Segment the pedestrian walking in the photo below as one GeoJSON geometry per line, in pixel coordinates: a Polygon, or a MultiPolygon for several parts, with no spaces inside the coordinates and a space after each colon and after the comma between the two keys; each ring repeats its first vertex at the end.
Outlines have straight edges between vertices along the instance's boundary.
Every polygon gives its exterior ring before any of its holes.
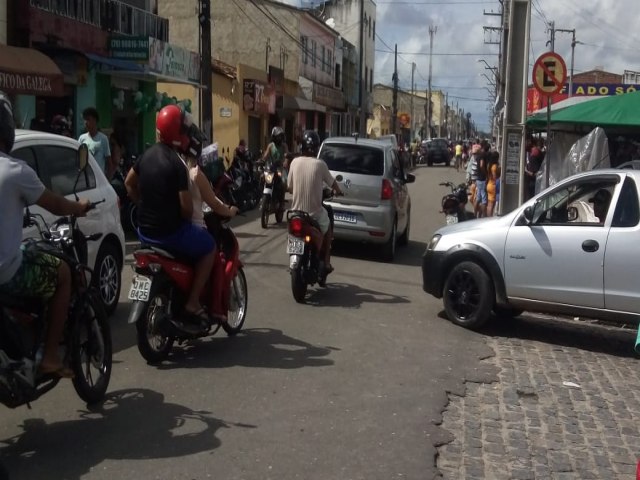
{"type": "Polygon", "coordinates": [[[112,159],[109,138],[98,129],[99,115],[95,108],[90,107],[83,110],[83,117],[85,124],[86,132],[79,137],[78,141],[82,144],[86,144],[90,152],[109,180],[110,178],[109,173],[113,173],[118,166],[112,167],[112,159]]]}

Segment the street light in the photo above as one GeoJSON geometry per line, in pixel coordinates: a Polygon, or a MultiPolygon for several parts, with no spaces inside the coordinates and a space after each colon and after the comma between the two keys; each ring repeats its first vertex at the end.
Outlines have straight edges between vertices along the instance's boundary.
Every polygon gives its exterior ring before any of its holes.
{"type": "Polygon", "coordinates": [[[478,64],[479,63],[481,62],[485,64],[486,65],[485,69],[490,70],[497,76],[497,68],[495,67],[490,66],[484,59],[477,59],[478,64]]]}

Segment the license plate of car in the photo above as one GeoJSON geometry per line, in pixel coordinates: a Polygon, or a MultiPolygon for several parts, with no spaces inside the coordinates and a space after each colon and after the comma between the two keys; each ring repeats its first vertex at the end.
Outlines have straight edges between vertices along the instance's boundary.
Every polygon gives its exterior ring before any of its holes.
{"type": "Polygon", "coordinates": [[[447,215],[446,218],[446,224],[449,225],[458,223],[458,216],[456,215],[447,215]]]}
{"type": "Polygon", "coordinates": [[[305,245],[303,240],[292,236],[288,236],[287,249],[287,253],[291,255],[302,255],[304,252],[304,245],[305,245]]]}
{"type": "Polygon", "coordinates": [[[357,223],[357,218],[355,214],[348,212],[334,211],[334,220],[339,221],[350,223],[357,223]]]}
{"type": "Polygon", "coordinates": [[[141,275],[133,276],[131,287],[128,296],[129,300],[143,301],[148,301],[151,284],[151,279],[147,277],[141,275]]]}
{"type": "Polygon", "coordinates": [[[272,188],[264,188],[263,190],[263,194],[268,194],[268,195],[272,194],[272,188]]]}

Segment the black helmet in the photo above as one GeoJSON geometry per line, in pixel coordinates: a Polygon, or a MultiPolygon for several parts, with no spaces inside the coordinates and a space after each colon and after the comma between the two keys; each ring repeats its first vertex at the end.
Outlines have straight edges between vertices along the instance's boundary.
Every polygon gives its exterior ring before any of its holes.
{"type": "Polygon", "coordinates": [[[282,127],[277,126],[272,128],[271,135],[271,141],[277,145],[279,145],[284,142],[285,137],[285,133],[282,127]]]}
{"type": "Polygon", "coordinates": [[[312,130],[308,130],[303,133],[302,148],[303,153],[310,154],[315,157],[319,150],[321,143],[320,137],[316,131],[312,130]]]}
{"type": "Polygon", "coordinates": [[[0,142],[2,142],[6,151],[5,153],[9,153],[13,147],[15,139],[15,130],[16,128],[12,109],[12,105],[8,97],[4,92],[0,91],[0,142]]]}

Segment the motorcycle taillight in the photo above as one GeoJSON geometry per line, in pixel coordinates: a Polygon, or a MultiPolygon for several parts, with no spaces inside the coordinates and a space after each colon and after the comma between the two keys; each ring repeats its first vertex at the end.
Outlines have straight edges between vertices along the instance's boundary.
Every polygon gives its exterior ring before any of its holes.
{"type": "Polygon", "coordinates": [[[302,218],[298,217],[294,217],[289,220],[289,233],[294,236],[299,237],[301,237],[303,233],[303,227],[304,227],[302,218]]]}

